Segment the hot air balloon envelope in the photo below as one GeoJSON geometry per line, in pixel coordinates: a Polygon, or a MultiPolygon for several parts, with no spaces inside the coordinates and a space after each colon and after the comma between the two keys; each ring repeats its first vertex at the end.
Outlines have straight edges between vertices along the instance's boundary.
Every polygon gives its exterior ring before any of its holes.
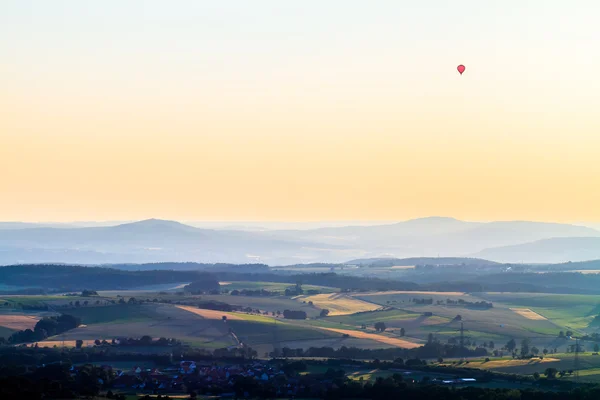
{"type": "Polygon", "coordinates": [[[462,75],[465,70],[465,66],[463,65],[459,65],[457,68],[458,72],[462,75]]]}

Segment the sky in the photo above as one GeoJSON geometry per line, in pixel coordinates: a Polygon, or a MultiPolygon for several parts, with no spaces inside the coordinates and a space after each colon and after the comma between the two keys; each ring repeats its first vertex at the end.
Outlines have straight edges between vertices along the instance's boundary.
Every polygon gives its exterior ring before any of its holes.
{"type": "Polygon", "coordinates": [[[472,220],[527,220],[600,222],[600,101],[599,2],[581,0],[574,4],[555,0],[457,1],[246,0],[214,1],[84,1],[2,0],[0,8],[0,221],[134,220],[152,217],[183,220],[241,221],[397,220],[436,215],[472,220]],[[455,68],[461,63],[467,67],[462,77],[455,68]]]}

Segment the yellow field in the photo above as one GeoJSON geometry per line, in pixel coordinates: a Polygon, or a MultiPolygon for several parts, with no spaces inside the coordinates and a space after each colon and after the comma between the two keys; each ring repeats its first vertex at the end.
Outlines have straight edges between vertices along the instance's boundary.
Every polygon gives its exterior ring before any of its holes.
{"type": "MultiPolygon", "coordinates": [[[[37,342],[38,347],[45,347],[50,348],[55,346],[60,347],[76,347],[76,340],[67,340],[63,341],[55,340],[50,340],[48,341],[43,341],[37,342]]],[[[93,346],[96,340],[83,340],[83,347],[89,346],[93,346]]],[[[34,347],[36,345],[31,343],[30,347],[34,347]]]]}
{"type": "Polygon", "coordinates": [[[419,347],[422,345],[405,340],[376,334],[359,331],[334,328],[318,327],[318,328],[342,334],[346,334],[353,338],[366,339],[372,340],[387,344],[396,347],[404,348],[409,349],[419,347]]]}
{"type": "Polygon", "coordinates": [[[200,309],[196,307],[188,306],[177,305],[176,308],[190,312],[200,316],[207,319],[216,319],[221,320],[223,316],[227,316],[227,319],[232,320],[241,320],[244,319],[234,313],[212,310],[204,309],[200,309]]]}
{"type": "Polygon", "coordinates": [[[396,270],[402,270],[413,269],[416,267],[414,266],[393,266],[389,269],[396,270]]]}
{"type": "Polygon", "coordinates": [[[0,314],[0,326],[2,326],[10,329],[19,330],[32,329],[41,318],[39,316],[29,315],[4,315],[0,314]]]}
{"type": "Polygon", "coordinates": [[[519,308],[510,308],[510,310],[528,319],[533,320],[547,320],[546,318],[539,314],[529,309],[519,308]]]}
{"type": "Polygon", "coordinates": [[[600,274],[600,270],[575,270],[572,272],[576,272],[584,274],[600,274]]]}
{"type": "Polygon", "coordinates": [[[353,298],[344,294],[336,293],[331,294],[321,294],[309,296],[298,296],[293,299],[301,302],[304,301],[308,302],[312,301],[315,306],[322,309],[329,309],[329,316],[344,315],[353,314],[358,312],[371,311],[381,308],[381,306],[376,304],[353,298]]]}

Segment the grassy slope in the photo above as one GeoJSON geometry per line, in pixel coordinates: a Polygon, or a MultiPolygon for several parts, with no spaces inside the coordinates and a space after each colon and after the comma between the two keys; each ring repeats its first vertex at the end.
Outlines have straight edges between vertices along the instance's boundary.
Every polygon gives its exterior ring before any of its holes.
{"type": "Polygon", "coordinates": [[[0,337],[4,337],[6,339],[12,335],[12,334],[17,331],[3,326],[0,326],[0,337]]]}
{"type": "Polygon", "coordinates": [[[118,323],[125,323],[138,322],[158,318],[158,316],[152,307],[144,305],[127,305],[93,306],[76,308],[71,308],[63,312],[81,318],[83,324],[88,325],[95,324],[118,323]]]}

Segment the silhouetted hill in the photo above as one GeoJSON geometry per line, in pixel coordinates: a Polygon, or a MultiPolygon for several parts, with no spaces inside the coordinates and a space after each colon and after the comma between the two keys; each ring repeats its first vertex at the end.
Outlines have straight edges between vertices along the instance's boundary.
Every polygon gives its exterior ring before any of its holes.
{"type": "Polygon", "coordinates": [[[476,258],[443,257],[419,257],[415,258],[406,258],[402,259],[394,258],[380,258],[358,259],[348,261],[346,264],[360,265],[374,267],[410,266],[419,265],[462,265],[471,266],[475,265],[480,266],[485,266],[500,265],[499,263],[492,261],[476,258]]]}
{"type": "MultiPolygon", "coordinates": [[[[172,262],[231,263],[240,264],[261,262],[273,265],[320,263],[339,263],[354,259],[376,258],[380,259],[431,258],[440,255],[447,257],[473,256],[489,259],[482,251],[490,248],[515,245],[558,237],[600,237],[600,232],[587,227],[572,225],[520,221],[483,223],[462,221],[443,217],[430,217],[389,224],[366,226],[353,226],[298,230],[247,231],[198,228],[172,221],[153,219],[110,226],[78,227],[47,227],[14,225],[12,229],[0,229],[0,264],[33,263],[65,263],[90,264],[172,262]]],[[[568,250],[568,259],[579,260],[595,257],[596,252],[580,247],[572,247],[568,250]]],[[[544,257],[536,260],[529,258],[522,260],[528,262],[558,262],[566,260],[565,256],[554,252],[546,252],[544,257]]],[[[496,259],[518,261],[511,257],[496,259]]],[[[564,245],[575,245],[575,240],[564,245]]]]}
{"type": "Polygon", "coordinates": [[[600,258],[600,237],[573,237],[571,238],[554,238],[516,245],[499,247],[486,249],[474,255],[487,258],[501,262],[524,263],[549,263],[592,260],[600,258]]]}

